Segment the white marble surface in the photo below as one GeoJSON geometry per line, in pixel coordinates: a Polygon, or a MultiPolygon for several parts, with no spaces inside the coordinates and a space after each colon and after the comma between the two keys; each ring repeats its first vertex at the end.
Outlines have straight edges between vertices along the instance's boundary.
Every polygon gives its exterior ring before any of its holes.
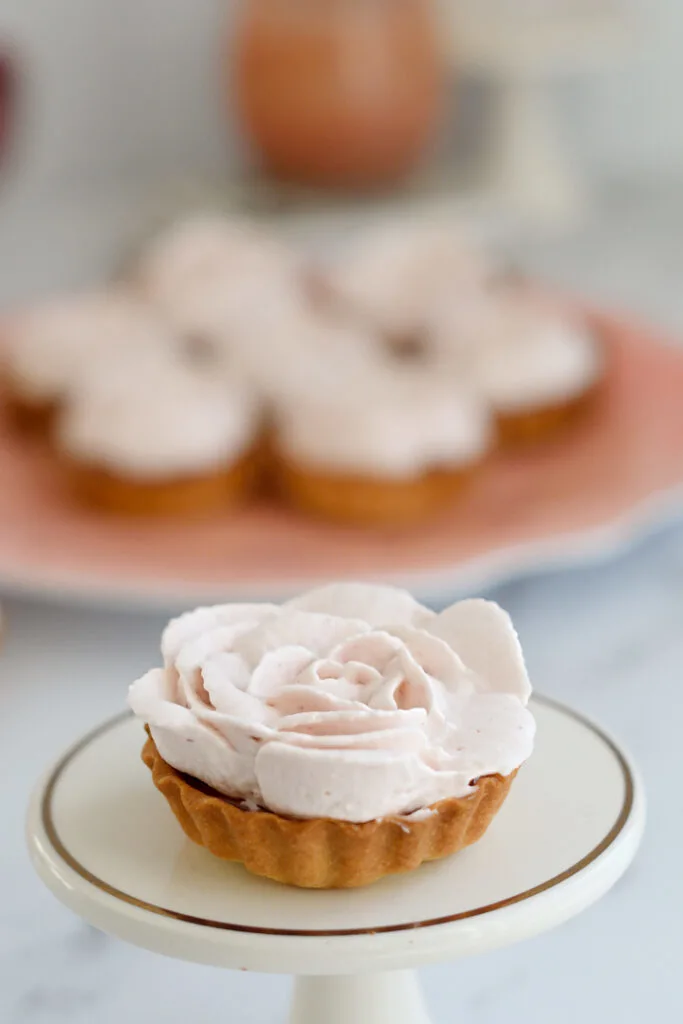
{"type": "MultiPolygon", "coordinates": [[[[683,887],[680,864],[683,833],[680,796],[683,634],[683,527],[672,527],[613,564],[518,581],[494,592],[516,619],[536,687],[595,716],[624,741],[640,763],[649,793],[649,822],[643,850],[627,876],[603,902],[558,931],[485,958],[427,970],[421,975],[435,1024],[467,1021],[471,1024],[573,1024],[577,1021],[635,1024],[643,1019],[683,1020],[683,994],[678,977],[683,950],[683,887]]],[[[33,876],[25,855],[22,832],[25,805],[31,786],[45,765],[86,728],[120,708],[128,682],[155,660],[161,619],[152,615],[110,614],[90,608],[59,607],[5,597],[6,637],[0,657],[0,805],[2,809],[0,851],[4,891],[0,906],[0,1021],[4,1024],[101,1024],[224,1020],[234,1024],[268,1024],[283,1021],[289,981],[278,977],[261,978],[177,964],[123,945],[84,926],[53,900],[33,876]]],[[[525,261],[570,284],[627,304],[673,327],[683,327],[683,297],[675,275],[681,268],[680,206],[660,197],[642,207],[613,205],[602,223],[559,244],[545,242],[523,247],[525,261]]],[[[76,278],[104,263],[111,251],[92,231],[92,245],[80,248],[82,267],[66,260],[58,272],[48,256],[29,273],[33,256],[40,255],[39,236],[3,234],[0,246],[4,298],[61,276],[76,278]],[[23,240],[11,261],[12,241],[23,240]]],[[[64,212],[55,216],[45,238],[70,237],[64,212]]]]}

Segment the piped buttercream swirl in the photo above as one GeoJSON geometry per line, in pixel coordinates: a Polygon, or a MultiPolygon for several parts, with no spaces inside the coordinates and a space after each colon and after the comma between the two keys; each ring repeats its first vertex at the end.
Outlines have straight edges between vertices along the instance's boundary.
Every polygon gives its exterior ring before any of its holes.
{"type": "Polygon", "coordinates": [[[199,609],[171,622],[162,638],[163,667],[153,669],[131,686],[129,704],[147,725],[164,760],[228,796],[286,815],[304,818],[327,817],[356,822],[418,811],[446,798],[465,796],[481,775],[511,773],[531,754],[535,724],[527,708],[530,686],[517,636],[506,613],[491,601],[462,601],[437,615],[413,600],[406,592],[387,587],[347,584],[320,588],[284,605],[230,605],[199,609]]]}

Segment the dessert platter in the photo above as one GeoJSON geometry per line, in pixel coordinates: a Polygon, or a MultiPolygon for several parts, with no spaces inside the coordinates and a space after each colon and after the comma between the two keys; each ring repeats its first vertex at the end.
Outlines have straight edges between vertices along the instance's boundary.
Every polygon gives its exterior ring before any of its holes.
{"type": "Polygon", "coordinates": [[[359,233],[331,257],[315,256],[248,223],[208,214],[174,223],[141,250],[119,279],[85,295],[60,296],[6,315],[1,330],[0,473],[12,485],[0,491],[0,583],[7,587],[64,596],[165,607],[251,597],[281,599],[306,586],[341,576],[401,583],[434,600],[523,571],[607,552],[679,510],[683,487],[683,354],[621,320],[549,296],[511,273],[452,226],[406,221],[359,233]]]}
{"type": "Polygon", "coordinates": [[[318,588],[282,605],[238,604],[200,608],[171,621],[161,637],[161,666],[144,674],[129,689],[130,709],[85,735],[49,770],[31,798],[27,828],[32,864],[58,899],[90,923],[126,941],[169,956],[227,968],[297,974],[291,1024],[428,1024],[412,967],[486,952],[548,930],[587,908],[614,884],[634,858],[644,828],[644,796],[635,766],[614,740],[577,712],[532,693],[519,641],[507,614],[492,601],[464,600],[436,614],[395,588],[347,583],[318,588]]]}

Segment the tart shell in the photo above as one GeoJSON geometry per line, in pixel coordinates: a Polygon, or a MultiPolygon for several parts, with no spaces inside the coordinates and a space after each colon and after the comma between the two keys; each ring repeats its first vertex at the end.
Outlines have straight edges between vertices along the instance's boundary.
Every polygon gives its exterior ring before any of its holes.
{"type": "Polygon", "coordinates": [[[502,447],[508,449],[553,439],[577,424],[592,411],[599,402],[603,389],[603,382],[599,381],[588,390],[564,402],[513,412],[500,412],[497,417],[498,436],[502,447]]]}
{"type": "Polygon", "coordinates": [[[307,820],[284,817],[266,810],[248,810],[204,784],[174,769],[161,757],[151,736],[143,748],[142,759],[151,771],[154,784],[165,797],[188,838],[221,859],[241,862],[250,873],[296,887],[325,889],[361,887],[386,876],[410,871],[424,863],[453,854],[481,838],[505,799],[516,774],[483,776],[469,796],[445,799],[429,808],[430,813],[414,817],[389,817],[360,824],[322,818],[307,820]]]}
{"type": "Polygon", "coordinates": [[[250,497],[256,486],[260,468],[257,456],[247,455],[229,467],[199,475],[166,480],[151,480],[132,479],[117,475],[102,467],[86,464],[70,458],[62,458],[71,492],[82,505],[98,510],[126,516],[155,517],[190,517],[222,511],[238,505],[250,497]]]}
{"type": "Polygon", "coordinates": [[[273,462],[277,488],[288,503],[302,511],[330,521],[359,526],[386,527],[401,527],[427,521],[454,502],[476,474],[480,464],[474,464],[451,469],[432,470],[419,477],[395,480],[328,473],[295,464],[293,460],[278,454],[273,462]]]}

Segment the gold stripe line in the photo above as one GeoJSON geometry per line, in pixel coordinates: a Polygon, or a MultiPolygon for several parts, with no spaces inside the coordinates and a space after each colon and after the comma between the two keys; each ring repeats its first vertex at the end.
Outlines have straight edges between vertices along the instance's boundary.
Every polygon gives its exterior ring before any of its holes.
{"type": "Polygon", "coordinates": [[[60,837],[54,822],[52,803],[56,788],[65,770],[78,755],[105,734],[133,716],[128,712],[115,716],[87,734],[65,753],[48,779],[41,804],[41,817],[44,830],[55,852],[77,875],[97,889],[127,904],[157,915],[190,924],[224,931],[290,937],[339,937],[398,932],[447,924],[480,916],[523,902],[555,887],[577,874],[600,857],[616,840],[624,828],[631,814],[634,800],[634,780],[628,763],[616,744],[595,725],[576,711],[550,698],[534,695],[533,701],[554,709],[573,718],[598,736],[614,755],[621,769],[624,781],[624,801],[614,824],[602,840],[586,855],[561,873],[534,887],[496,902],[454,914],[425,920],[372,927],[341,929],[279,929],[217,921],[183,913],[148,902],[116,888],[91,872],[72,855],[60,837]]]}

